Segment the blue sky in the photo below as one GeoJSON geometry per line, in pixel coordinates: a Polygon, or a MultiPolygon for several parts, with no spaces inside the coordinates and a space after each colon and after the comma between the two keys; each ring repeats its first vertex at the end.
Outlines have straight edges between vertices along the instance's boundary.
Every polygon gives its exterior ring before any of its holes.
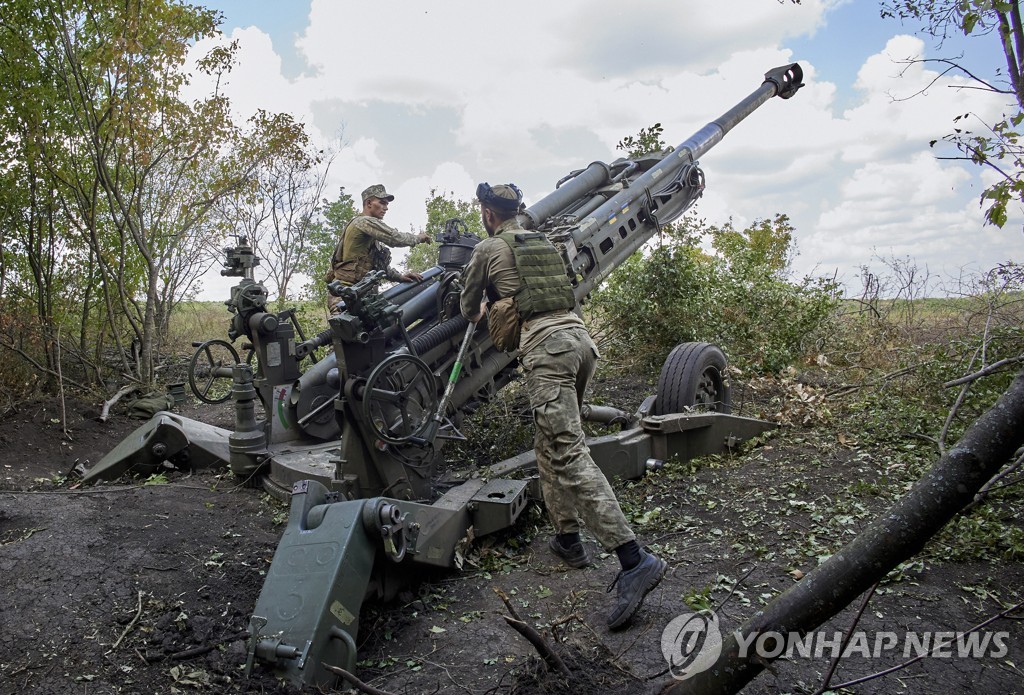
{"type": "MultiPolygon", "coordinates": [[[[1002,231],[984,225],[978,197],[993,175],[961,162],[939,160],[928,143],[950,131],[955,115],[970,112],[992,122],[1006,106],[1005,98],[955,88],[964,81],[952,76],[938,78],[936,64],[900,65],[900,59],[958,57],[988,78],[1004,61],[994,39],[953,37],[939,50],[914,25],[881,18],[873,0],[804,0],[799,6],[770,0],[734,0],[728,4],[670,0],[524,0],[508,7],[463,0],[398,0],[385,6],[363,0],[212,0],[203,4],[223,12],[225,38],[241,42],[240,62],[226,87],[241,118],[260,108],[293,112],[319,141],[339,148],[329,174],[329,192],[343,186],[352,193],[380,181],[398,196],[386,220],[400,229],[419,229],[425,220],[424,201],[433,189],[471,200],[477,181],[516,181],[531,202],[546,194],[568,171],[617,157],[616,141],[660,121],[668,144],[677,144],[759,86],[765,70],[796,60],[804,69],[807,86],[790,101],[772,100],[747,119],[701,160],[709,186],[693,212],[714,224],[731,221],[740,226],[784,212],[796,228],[795,274],[836,275],[856,294],[862,265],[884,274],[882,258],[908,258],[953,291],[962,276],[980,273],[1002,261],[1024,261],[1021,211],[1015,208],[1002,231]]],[[[207,289],[215,299],[225,292],[213,283],[207,289]]],[[[213,45],[205,41],[196,47],[197,55],[213,45]]]]}

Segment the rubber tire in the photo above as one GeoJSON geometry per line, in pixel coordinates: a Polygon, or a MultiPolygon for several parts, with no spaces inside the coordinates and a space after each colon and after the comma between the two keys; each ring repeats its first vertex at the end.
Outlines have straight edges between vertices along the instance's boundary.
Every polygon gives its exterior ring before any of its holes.
{"type": "Polygon", "coordinates": [[[725,376],[727,361],[721,349],[709,343],[682,343],[674,348],[666,359],[659,377],[653,414],[662,415],[685,412],[689,410],[711,411],[726,414],[731,413],[731,392],[725,376]]]}

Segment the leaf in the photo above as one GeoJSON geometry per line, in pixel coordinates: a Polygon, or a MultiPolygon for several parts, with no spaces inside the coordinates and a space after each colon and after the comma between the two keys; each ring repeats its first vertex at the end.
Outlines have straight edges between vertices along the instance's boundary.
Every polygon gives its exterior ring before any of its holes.
{"type": "Polygon", "coordinates": [[[434,625],[436,626],[432,626],[429,630],[431,633],[436,634],[445,633],[447,629],[434,625]]]}
{"type": "Polygon", "coordinates": [[[963,16],[962,28],[965,35],[971,34],[980,19],[980,15],[974,12],[968,12],[963,16]]]}

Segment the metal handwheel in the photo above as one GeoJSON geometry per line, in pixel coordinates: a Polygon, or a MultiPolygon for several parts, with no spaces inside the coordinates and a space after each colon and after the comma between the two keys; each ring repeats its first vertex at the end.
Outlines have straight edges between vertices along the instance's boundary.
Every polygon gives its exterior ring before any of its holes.
{"type": "Polygon", "coordinates": [[[233,366],[239,363],[239,355],[233,346],[225,340],[213,339],[199,344],[189,363],[188,376],[190,386],[197,399],[209,404],[216,404],[224,402],[230,398],[233,381],[232,372],[233,366]]]}
{"type": "Polygon", "coordinates": [[[407,354],[391,355],[374,368],[367,380],[363,394],[362,415],[374,436],[389,444],[400,444],[420,439],[431,423],[437,404],[436,377],[421,359],[407,354]]]}

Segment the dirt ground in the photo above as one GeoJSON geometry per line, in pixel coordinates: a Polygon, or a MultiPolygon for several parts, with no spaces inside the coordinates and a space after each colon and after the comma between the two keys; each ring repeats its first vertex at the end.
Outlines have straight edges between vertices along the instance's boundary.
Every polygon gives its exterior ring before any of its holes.
{"type": "MultiPolygon", "coordinates": [[[[830,541],[847,540],[887,503],[849,494],[885,474],[883,457],[837,441],[827,429],[790,428],[737,456],[714,460],[701,467],[665,469],[639,483],[618,484],[623,506],[642,541],[670,561],[670,572],[646,602],[631,629],[613,634],[604,627],[618,562],[599,552],[595,567],[567,571],[545,548],[551,530],[537,510],[511,532],[480,541],[463,572],[433,576],[388,604],[365,603],[359,623],[359,676],[375,688],[392,693],[653,693],[672,681],[660,643],[665,625],[697,602],[716,609],[724,631],[731,630],[818,563],[816,552],[830,541]],[[547,632],[574,675],[570,683],[546,672],[533,647],[506,625],[496,588],[505,592],[520,615],[547,632]],[[848,515],[836,515],[837,503],[847,505],[848,515]]],[[[256,489],[238,486],[230,474],[171,472],[165,484],[145,485],[138,480],[73,491],[75,466],[90,467],[139,424],[117,407],[108,423],[97,422],[95,405],[67,404],[63,417],[57,400],[22,407],[0,420],[0,636],[0,693],[295,693],[264,670],[245,678],[246,643],[243,636],[286,518],[287,508],[256,489]]],[[[870,636],[883,632],[964,631],[1022,600],[1022,563],[1010,560],[994,563],[914,562],[876,592],[858,624],[870,636]]],[[[866,693],[1024,693],[1024,628],[1019,611],[985,628],[1005,632],[1006,654],[981,658],[931,657],[843,692],[866,693]]],[[[814,693],[831,663],[826,657],[779,659],[747,687],[744,693],[814,693]]],[[[843,658],[830,682],[835,684],[884,670],[905,660],[899,652],[843,658]]],[[[179,409],[184,415],[223,426],[230,425],[230,410],[190,402],[179,409]]],[[[858,609],[854,604],[822,628],[827,633],[846,630],[858,609]]],[[[638,403],[643,385],[627,383],[638,403]]]]}

